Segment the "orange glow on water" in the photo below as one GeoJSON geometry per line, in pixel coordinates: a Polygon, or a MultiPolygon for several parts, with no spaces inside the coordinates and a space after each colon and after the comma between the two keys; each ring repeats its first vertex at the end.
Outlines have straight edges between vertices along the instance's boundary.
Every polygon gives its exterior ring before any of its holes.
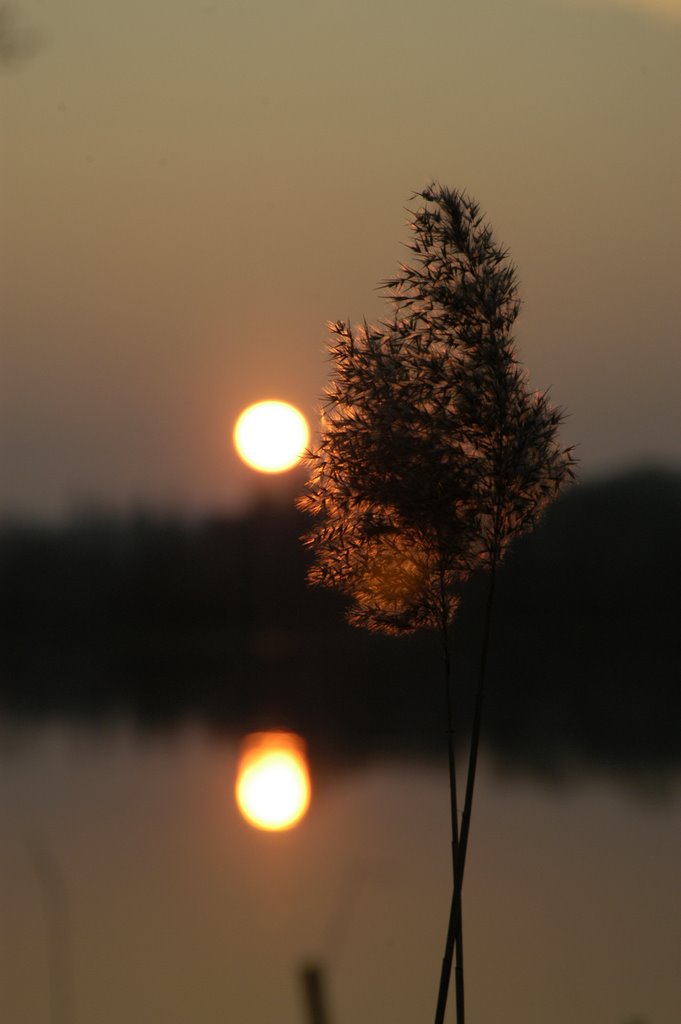
{"type": "Polygon", "coordinates": [[[288,829],[296,825],[306,813],[311,799],[311,787],[304,742],[298,735],[286,732],[262,732],[249,735],[243,740],[237,775],[235,793],[237,804],[242,815],[248,823],[261,830],[276,831],[288,829]]]}
{"type": "Polygon", "coordinates": [[[287,402],[269,400],[256,403],[245,409],[238,418],[234,431],[234,444],[241,459],[252,468],[265,473],[279,473],[293,468],[300,460],[309,442],[309,429],[306,419],[299,410],[287,402]]]}

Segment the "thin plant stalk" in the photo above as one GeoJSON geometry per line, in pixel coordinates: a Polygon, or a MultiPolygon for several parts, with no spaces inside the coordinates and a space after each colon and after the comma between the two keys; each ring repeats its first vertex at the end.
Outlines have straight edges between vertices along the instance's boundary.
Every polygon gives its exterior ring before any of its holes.
{"type": "MultiPolygon", "coordinates": [[[[456,741],[454,727],[454,716],[453,683],[448,623],[446,617],[446,609],[443,602],[443,623],[441,632],[444,656],[444,673],[447,713],[448,758],[449,766],[452,862],[452,893],[456,893],[459,853],[459,838],[456,766],[456,741]]],[[[463,943],[461,912],[455,921],[451,909],[442,967],[436,1014],[436,1021],[440,1023],[444,1018],[450,981],[454,950],[456,948],[455,982],[457,1021],[463,1021],[464,1007],[463,943]]]]}
{"type": "MultiPolygon", "coordinates": [[[[457,1024],[465,1024],[465,1015],[463,983],[462,916],[462,890],[468,839],[469,835],[481,729],[482,717],[496,583],[496,572],[497,558],[493,557],[490,571],[478,676],[475,697],[464,802],[460,831],[457,822],[453,829],[454,869],[453,874],[454,884],[436,1009],[435,1024],[443,1024],[450,981],[454,950],[457,949],[457,963],[455,976],[457,1024]],[[459,966],[461,975],[459,980],[459,966]]],[[[451,734],[451,699],[448,686],[448,714],[451,734]]],[[[450,744],[450,788],[452,785],[452,744],[450,744]]],[[[457,798],[454,791],[454,805],[457,798]]]]}
{"type": "MultiPolygon", "coordinates": [[[[436,1024],[443,1024],[446,1009],[455,947],[457,951],[457,966],[462,966],[462,920],[461,913],[455,914],[455,903],[457,888],[454,884],[452,891],[449,919],[438,992],[435,1019],[436,1024]]],[[[457,988],[457,1021],[459,1018],[459,992],[463,993],[463,986],[457,988]]]]}
{"type": "Polygon", "coordinates": [[[323,968],[319,963],[312,963],[302,966],[300,974],[307,1015],[308,1024],[328,1024],[329,1019],[327,1012],[325,994],[325,980],[323,968]]]}
{"type": "Polygon", "coordinates": [[[63,875],[46,844],[38,840],[29,845],[28,852],[35,875],[40,885],[43,902],[48,957],[49,981],[49,1013],[51,1024],[68,1024],[72,1017],[72,987],[71,942],[68,901],[63,875]]]}

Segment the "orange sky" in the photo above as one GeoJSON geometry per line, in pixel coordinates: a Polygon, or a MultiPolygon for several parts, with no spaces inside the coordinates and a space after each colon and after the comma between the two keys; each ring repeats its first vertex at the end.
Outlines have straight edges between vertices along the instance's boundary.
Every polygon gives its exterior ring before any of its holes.
{"type": "Polygon", "coordinates": [[[681,228],[681,3],[535,0],[474,2],[377,0],[181,4],[175,0],[124,0],[114,5],[37,1],[16,4],[16,26],[37,32],[41,44],[32,56],[0,67],[0,248],[2,287],[0,430],[2,463],[0,509],[47,516],[85,505],[235,506],[254,483],[231,449],[232,423],[243,406],[260,398],[281,397],[297,403],[312,419],[327,375],[325,320],[378,318],[383,306],[374,288],[400,259],[408,194],[433,178],[475,194],[518,265],[525,305],[518,327],[519,350],[537,387],[552,385],[554,401],[570,410],[563,440],[577,444],[583,475],[650,460],[681,465],[679,232],[681,228]]]}

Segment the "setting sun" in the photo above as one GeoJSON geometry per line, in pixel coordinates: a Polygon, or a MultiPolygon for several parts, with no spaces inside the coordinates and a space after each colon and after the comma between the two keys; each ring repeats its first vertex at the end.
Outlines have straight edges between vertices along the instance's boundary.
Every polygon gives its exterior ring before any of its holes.
{"type": "Polygon", "coordinates": [[[304,742],[299,736],[286,732],[264,732],[248,735],[243,742],[235,790],[237,804],[241,813],[248,823],[262,830],[277,831],[291,828],[301,820],[309,806],[311,789],[304,742]]]}
{"type": "Polygon", "coordinates": [[[234,444],[241,459],[252,468],[265,473],[279,473],[293,468],[300,460],[309,442],[309,430],[307,422],[302,413],[292,405],[282,401],[269,400],[256,403],[243,410],[237,421],[234,430],[234,444]]]}

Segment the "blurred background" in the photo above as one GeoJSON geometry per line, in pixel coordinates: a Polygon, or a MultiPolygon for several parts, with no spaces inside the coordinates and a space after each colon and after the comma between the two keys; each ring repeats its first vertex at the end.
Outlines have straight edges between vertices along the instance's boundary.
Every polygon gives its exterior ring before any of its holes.
{"type": "MultiPolygon", "coordinates": [[[[232,426],[244,406],[267,397],[294,402],[317,429],[319,401],[328,373],[325,321],[379,319],[386,309],[378,287],[403,257],[410,196],[433,179],[475,194],[518,267],[524,303],[517,344],[532,381],[568,410],[562,441],[577,444],[580,480],[512,550],[501,575],[464,905],[469,1014],[481,1024],[679,1024],[681,934],[681,646],[679,636],[681,551],[681,295],[679,291],[681,10],[678,0],[518,0],[514,3],[258,2],[86,4],[84,0],[0,4],[0,606],[0,1007],[9,1024],[304,1022],[300,969],[310,961],[326,966],[331,1024],[406,1023],[432,1014],[449,903],[448,811],[442,667],[433,635],[394,640],[349,629],[338,597],[306,587],[305,521],[293,505],[305,482],[299,470],[267,478],[244,466],[232,448],[232,426]],[[314,791],[302,824],[280,835],[255,831],[240,818],[232,797],[239,745],[246,732],[271,728],[293,729],[307,739],[314,791]]],[[[483,581],[473,579],[464,593],[455,636],[460,720],[465,727],[480,637],[483,581]]]]}

